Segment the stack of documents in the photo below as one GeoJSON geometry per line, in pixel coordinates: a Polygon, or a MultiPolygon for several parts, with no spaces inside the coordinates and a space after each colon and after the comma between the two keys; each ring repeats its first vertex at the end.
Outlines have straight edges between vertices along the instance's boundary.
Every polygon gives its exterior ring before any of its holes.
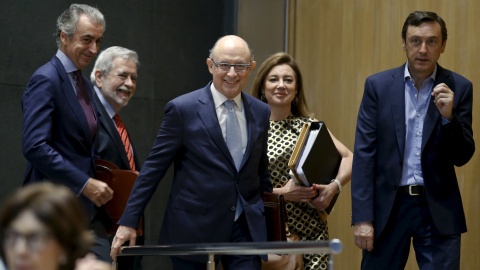
{"type": "MultiPolygon", "coordinates": [[[[298,140],[288,164],[291,171],[292,178],[297,184],[308,187],[314,184],[328,185],[337,175],[341,160],[341,156],[338,151],[330,135],[324,122],[313,122],[304,124],[299,136],[298,140]]],[[[338,194],[336,194],[329,206],[325,210],[326,214],[329,214],[336,201],[338,194]]]]}

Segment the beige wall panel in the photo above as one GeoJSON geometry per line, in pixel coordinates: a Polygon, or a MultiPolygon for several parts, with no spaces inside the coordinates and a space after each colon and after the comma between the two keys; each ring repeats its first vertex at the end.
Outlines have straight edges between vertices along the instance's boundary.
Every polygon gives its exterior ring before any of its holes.
{"type": "MultiPolygon", "coordinates": [[[[405,18],[414,10],[430,10],[438,13],[446,22],[449,35],[446,50],[438,62],[444,67],[459,73],[471,80],[474,86],[474,102],[473,125],[475,142],[480,143],[479,109],[480,99],[477,89],[480,84],[480,67],[479,62],[480,32],[477,27],[480,23],[480,2],[461,0],[400,1],[368,0],[359,1],[351,0],[290,0],[289,28],[289,51],[298,61],[304,77],[306,92],[311,110],[319,120],[324,120],[333,134],[349,148],[353,150],[356,119],[366,77],[380,71],[400,66],[407,60],[402,50],[401,31],[405,18]]],[[[457,169],[457,175],[463,198],[467,219],[468,232],[462,236],[461,269],[480,269],[480,220],[479,179],[480,171],[478,150],[470,162],[463,167],[457,169]]],[[[361,258],[361,251],[354,245],[352,228],[350,227],[351,213],[350,184],[343,189],[338,202],[329,219],[330,237],[342,239],[345,248],[341,254],[334,257],[335,269],[359,269],[361,258]]],[[[412,252],[406,269],[418,269],[412,252]]]]}

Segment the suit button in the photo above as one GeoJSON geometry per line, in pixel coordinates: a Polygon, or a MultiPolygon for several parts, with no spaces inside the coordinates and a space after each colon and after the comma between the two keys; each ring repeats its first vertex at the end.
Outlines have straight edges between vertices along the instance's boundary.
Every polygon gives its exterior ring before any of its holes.
{"type": "Polygon", "coordinates": [[[235,211],[236,210],[236,206],[231,206],[231,211],[235,211]]]}

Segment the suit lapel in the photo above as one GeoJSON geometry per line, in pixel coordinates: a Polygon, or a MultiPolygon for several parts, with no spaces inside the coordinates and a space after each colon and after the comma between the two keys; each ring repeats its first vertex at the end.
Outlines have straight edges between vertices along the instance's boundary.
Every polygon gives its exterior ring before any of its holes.
{"type": "Polygon", "coordinates": [[[389,85],[390,101],[393,119],[393,124],[395,127],[396,138],[401,160],[403,160],[404,151],[405,147],[405,136],[406,132],[405,123],[405,97],[404,70],[405,65],[401,67],[394,70],[396,71],[392,75],[392,81],[389,85]]]}
{"type": "Polygon", "coordinates": [[[124,147],[123,143],[117,129],[105,108],[95,92],[94,98],[98,112],[99,125],[102,125],[112,140],[115,145],[116,149],[119,149],[118,152],[120,155],[123,162],[126,167],[130,167],[129,161],[125,151],[121,151],[124,147]]]}
{"type": "MultiPolygon", "coordinates": [[[[92,143],[92,139],[90,135],[90,129],[84,112],[78,100],[68,75],[64,68],[59,59],[55,55],[51,62],[57,70],[59,76],[62,81],[62,90],[69,105],[75,115],[79,121],[79,122],[82,127],[85,137],[90,144],[92,143]]],[[[89,88],[91,93],[91,86],[90,89],[87,85],[87,93],[88,91],[89,88]]],[[[92,98],[91,94],[89,92],[90,98],[92,98]]]]}
{"type": "Polygon", "coordinates": [[[206,87],[202,89],[198,100],[201,104],[198,111],[198,114],[206,129],[210,136],[217,146],[224,154],[234,168],[236,168],[232,157],[224,139],[221,128],[219,124],[212,95],[210,91],[210,82],[206,87]]]}
{"type": "Polygon", "coordinates": [[[247,145],[240,168],[241,170],[241,168],[251,154],[255,140],[256,122],[254,116],[253,110],[251,106],[251,102],[243,92],[241,93],[245,112],[246,123],[247,129],[247,134],[248,138],[247,145]]]}

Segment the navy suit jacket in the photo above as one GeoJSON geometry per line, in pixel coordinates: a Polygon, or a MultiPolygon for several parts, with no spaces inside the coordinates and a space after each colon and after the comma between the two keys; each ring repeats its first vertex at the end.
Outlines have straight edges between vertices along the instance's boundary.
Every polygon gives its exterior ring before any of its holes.
{"type": "MultiPolygon", "coordinates": [[[[116,164],[120,169],[127,170],[131,170],[127,155],[121,138],[114,123],[94,90],[94,98],[97,109],[98,121],[98,127],[96,139],[96,148],[95,152],[98,157],[116,164]]],[[[134,159],[136,170],[140,172],[140,165],[137,158],[131,137],[129,136],[131,146],[134,153],[134,159]]]]}
{"type": "MultiPolygon", "coordinates": [[[[384,229],[390,214],[401,178],[406,135],[405,118],[405,105],[404,66],[372,75],[366,79],[364,93],[358,116],[354,152],[352,179],[352,223],[372,221],[375,229],[375,237],[379,236],[384,229]]],[[[424,179],[424,186],[430,212],[437,230],[442,235],[460,234],[466,231],[466,222],[460,193],[454,166],[462,166],[470,160],[475,150],[472,128],[472,83],[463,77],[438,65],[436,79],[433,86],[444,82],[454,93],[453,120],[443,126],[441,116],[432,96],[425,118],[422,137],[421,154],[421,163],[424,179]]]]}
{"type": "MultiPolygon", "coordinates": [[[[245,93],[241,93],[244,106],[248,133],[248,142],[241,166],[238,172],[226,144],[218,121],[210,88],[211,81],[207,86],[179,97],[167,103],[164,118],[149,156],[145,162],[131,194],[125,212],[118,223],[135,228],[142,212],[170,165],[174,163],[174,178],[159,238],[160,244],[229,242],[232,231],[237,200],[237,195],[241,194],[244,210],[253,241],[267,241],[263,202],[260,194],[265,191],[272,192],[272,187],[268,170],[267,145],[270,111],[268,105],[245,93]]],[[[200,261],[206,261],[205,255],[200,261]]]]}
{"type": "MultiPolygon", "coordinates": [[[[28,162],[23,184],[45,181],[50,181],[67,186],[76,194],[80,194],[88,179],[95,176],[94,155],[94,138],[91,138],[87,119],[75,93],[69,77],[59,59],[55,55],[51,61],[38,69],[32,76],[27,86],[22,99],[23,121],[22,143],[23,153],[28,162]]],[[[94,217],[94,203],[84,196],[80,195],[89,216],[94,217]]],[[[90,84],[86,83],[88,94],[93,103],[93,90],[90,84]]],[[[87,78],[83,75],[84,81],[88,82],[87,78]]]]}

